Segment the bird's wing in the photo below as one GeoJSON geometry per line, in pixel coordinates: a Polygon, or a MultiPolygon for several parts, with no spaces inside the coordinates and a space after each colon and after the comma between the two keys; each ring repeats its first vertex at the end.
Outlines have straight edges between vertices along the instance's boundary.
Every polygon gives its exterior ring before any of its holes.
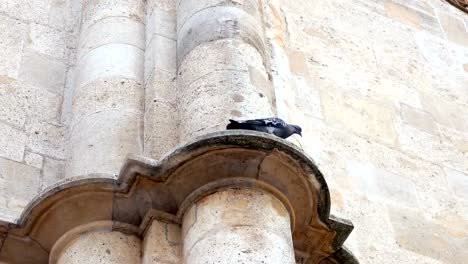
{"type": "Polygon", "coordinates": [[[263,126],[267,126],[279,128],[283,128],[287,125],[282,119],[278,118],[265,118],[261,119],[257,119],[241,121],[244,123],[255,125],[263,126]]]}

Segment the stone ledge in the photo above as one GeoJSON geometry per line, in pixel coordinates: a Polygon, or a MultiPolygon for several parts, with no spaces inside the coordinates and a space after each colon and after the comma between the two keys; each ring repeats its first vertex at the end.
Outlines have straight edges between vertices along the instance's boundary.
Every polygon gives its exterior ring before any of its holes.
{"type": "Polygon", "coordinates": [[[344,250],[340,251],[342,244],[352,230],[352,224],[329,217],[330,201],[328,188],[322,175],[312,160],[288,142],[266,134],[248,131],[224,131],[206,135],[177,148],[159,161],[142,157],[132,157],[128,158],[117,179],[103,179],[93,175],[56,185],[31,202],[15,225],[3,225],[5,230],[3,245],[0,249],[0,259],[17,263],[47,263],[50,250],[64,234],[76,227],[99,221],[111,221],[134,227],[141,236],[152,218],[159,218],[165,221],[179,223],[188,198],[202,187],[203,192],[229,187],[229,182],[242,182],[242,186],[252,188],[265,186],[283,202],[290,212],[294,227],[293,240],[295,249],[307,264],[316,264],[325,259],[332,260],[338,263],[357,263],[353,257],[344,250]],[[341,261],[335,254],[342,252],[352,260],[341,261]],[[29,254],[22,254],[27,249],[29,254]]]}

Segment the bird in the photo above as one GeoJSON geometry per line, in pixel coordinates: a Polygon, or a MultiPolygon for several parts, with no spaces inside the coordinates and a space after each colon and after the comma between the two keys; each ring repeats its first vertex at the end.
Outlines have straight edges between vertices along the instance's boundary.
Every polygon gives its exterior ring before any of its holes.
{"type": "Polygon", "coordinates": [[[302,129],[300,126],[286,123],[285,121],[279,118],[274,117],[270,118],[266,118],[247,120],[238,121],[238,120],[229,119],[229,123],[226,128],[228,130],[240,129],[247,130],[253,130],[267,133],[272,134],[281,138],[285,139],[289,137],[294,134],[302,135],[302,129]]]}

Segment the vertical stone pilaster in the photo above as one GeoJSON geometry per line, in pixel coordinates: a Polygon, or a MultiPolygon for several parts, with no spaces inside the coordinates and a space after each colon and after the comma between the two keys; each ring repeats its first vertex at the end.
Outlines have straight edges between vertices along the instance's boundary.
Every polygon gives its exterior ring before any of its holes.
{"type": "Polygon", "coordinates": [[[153,220],[145,235],[143,246],[143,253],[142,264],[157,264],[161,263],[168,264],[181,264],[181,255],[180,226],[176,224],[167,223],[156,220],[153,220]]]}
{"type": "Polygon", "coordinates": [[[184,264],[207,263],[218,263],[222,264],[241,263],[293,264],[295,261],[289,213],[285,207],[277,198],[270,194],[262,191],[250,189],[227,189],[210,195],[197,202],[184,214],[182,228],[184,264]]]}
{"type": "Polygon", "coordinates": [[[270,116],[274,114],[274,94],[269,77],[267,63],[265,59],[264,33],[262,25],[261,0],[230,1],[212,0],[208,1],[188,0],[179,0],[177,7],[177,33],[178,37],[177,48],[178,78],[177,82],[178,94],[178,104],[180,116],[180,140],[185,141],[195,136],[224,128],[229,118],[244,118],[270,116]]]}
{"type": "Polygon", "coordinates": [[[146,11],[146,40],[145,63],[145,101],[144,154],[149,157],[157,159],[159,158],[178,143],[178,112],[176,104],[176,0],[148,0],[146,11]]]}
{"type": "Polygon", "coordinates": [[[107,0],[89,0],[84,3],[80,38],[77,57],[77,78],[75,84],[72,109],[73,115],[70,132],[70,141],[69,162],[67,170],[67,176],[85,175],[91,173],[109,175],[117,174],[126,155],[130,153],[139,154],[143,151],[143,133],[142,129],[144,91],[143,86],[143,69],[145,44],[144,23],[144,0],[111,1],[107,0]]]}

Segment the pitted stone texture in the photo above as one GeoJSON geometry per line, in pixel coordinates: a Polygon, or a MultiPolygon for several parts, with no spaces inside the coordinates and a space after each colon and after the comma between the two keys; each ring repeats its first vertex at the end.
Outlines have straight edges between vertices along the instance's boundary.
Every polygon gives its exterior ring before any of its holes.
{"type": "Polygon", "coordinates": [[[184,215],[182,233],[184,241],[183,250],[184,262],[188,264],[203,263],[284,263],[294,263],[294,252],[291,235],[289,213],[281,202],[275,197],[270,194],[261,191],[246,189],[227,189],[205,197],[192,206],[184,215]]]}
{"type": "Polygon", "coordinates": [[[137,264],[141,263],[140,257],[141,251],[141,241],[136,237],[118,232],[114,232],[98,231],[100,232],[95,232],[83,234],[78,238],[70,243],[58,259],[57,264],[110,264],[124,264],[133,263],[137,264]]]}
{"type": "Polygon", "coordinates": [[[29,152],[25,152],[24,160],[26,164],[36,168],[41,169],[42,167],[44,158],[40,155],[35,153],[29,152]]]}
{"type": "Polygon", "coordinates": [[[99,78],[120,77],[134,80],[141,83],[143,82],[143,72],[144,52],[140,49],[136,47],[124,44],[110,43],[92,50],[81,59],[78,65],[78,74],[75,86],[77,90],[91,82],[99,78]]]}
{"type": "Polygon", "coordinates": [[[39,0],[35,1],[23,0],[2,0],[0,3],[0,12],[5,13],[9,16],[25,21],[30,22],[30,21],[43,24],[47,24],[48,20],[48,14],[50,7],[50,0],[39,0]]]}
{"type": "Polygon", "coordinates": [[[245,12],[254,18],[259,25],[261,24],[261,12],[260,7],[261,1],[255,0],[228,0],[230,1],[216,0],[201,1],[193,0],[174,0],[177,4],[177,11],[178,31],[186,24],[188,20],[190,20],[192,16],[205,10],[210,8],[217,7],[222,7],[226,8],[233,7],[245,12]]]}
{"type": "Polygon", "coordinates": [[[93,173],[100,173],[110,175],[117,175],[122,164],[128,154],[137,154],[141,153],[143,148],[142,143],[143,131],[142,117],[140,113],[129,112],[118,110],[105,110],[83,118],[73,127],[70,138],[71,152],[69,158],[69,163],[67,169],[67,177],[85,175],[93,173]]]}
{"type": "Polygon", "coordinates": [[[9,209],[19,212],[23,210],[25,205],[35,196],[38,194],[40,182],[40,169],[30,166],[5,159],[0,158],[0,178],[4,184],[0,185],[1,195],[12,201],[8,205],[9,209]],[[20,205],[16,207],[15,203],[20,205]],[[18,182],[22,182],[19,186],[18,182]]]}
{"type": "Polygon", "coordinates": [[[224,40],[209,43],[199,46],[188,55],[179,69],[178,86],[178,105],[181,117],[181,140],[183,141],[193,136],[215,130],[224,129],[227,118],[250,118],[262,116],[273,116],[272,102],[274,93],[271,86],[260,87],[258,79],[262,78],[266,81],[268,77],[263,65],[260,54],[251,46],[235,40],[224,40]]]}
{"type": "MultiPolygon", "coordinates": [[[[13,19],[0,15],[0,57],[2,58],[0,61],[0,75],[4,75],[13,78],[17,78],[19,72],[19,68],[22,54],[23,46],[26,40],[28,29],[27,25],[13,19]]],[[[5,4],[2,0],[1,6],[5,4]]],[[[24,1],[25,3],[30,1],[24,1]]]]}
{"type": "Polygon", "coordinates": [[[44,157],[44,162],[42,170],[42,178],[41,189],[42,191],[62,180],[65,178],[65,166],[66,162],[63,160],[58,160],[46,157],[45,159],[44,157]]]}
{"type": "Polygon", "coordinates": [[[50,27],[32,23],[30,26],[30,31],[29,36],[31,43],[29,47],[40,54],[44,54],[57,59],[63,60],[67,59],[66,32],[57,30],[50,27]]]}
{"type": "Polygon", "coordinates": [[[178,109],[174,104],[160,100],[154,97],[147,97],[147,103],[145,109],[145,122],[144,145],[144,154],[157,160],[178,144],[179,135],[178,134],[179,121],[178,116],[178,109]]]}
{"type": "Polygon", "coordinates": [[[16,127],[21,128],[25,125],[27,118],[31,119],[44,121],[54,123],[58,122],[61,105],[61,96],[46,89],[20,82],[8,78],[6,79],[0,77],[0,114],[0,120],[8,123],[16,127]]]}
{"type": "Polygon", "coordinates": [[[81,29],[84,30],[100,20],[101,20],[107,17],[125,17],[130,18],[138,22],[144,22],[144,13],[145,1],[141,0],[125,0],[116,2],[112,0],[85,0],[83,7],[83,13],[81,29]]]}
{"type": "Polygon", "coordinates": [[[143,244],[143,249],[142,264],[157,264],[161,263],[168,264],[181,264],[181,237],[180,226],[176,224],[165,223],[157,220],[153,220],[150,227],[146,232],[143,244]]]}
{"type": "Polygon", "coordinates": [[[73,116],[72,127],[73,127],[84,118],[100,112],[112,110],[117,111],[126,111],[136,113],[142,113],[143,109],[143,95],[144,93],[142,85],[131,79],[117,78],[108,78],[104,79],[99,79],[88,84],[75,92],[72,108],[73,112],[73,116]]]}
{"type": "Polygon", "coordinates": [[[262,25],[246,12],[234,7],[214,7],[201,10],[200,12],[193,14],[187,22],[178,30],[177,52],[178,60],[178,65],[183,61],[185,56],[198,46],[208,42],[224,39],[237,39],[249,44],[257,49],[259,53],[265,56],[265,52],[262,25]]]}
{"type": "Polygon", "coordinates": [[[65,144],[64,144],[67,127],[62,125],[52,124],[44,122],[38,121],[32,121],[26,124],[25,129],[29,137],[28,140],[27,148],[34,152],[58,159],[65,159],[65,144]]]}
{"type": "Polygon", "coordinates": [[[394,114],[393,109],[377,103],[356,97],[355,96],[332,90],[328,90],[321,93],[325,119],[332,124],[338,124],[356,133],[372,137],[374,139],[390,145],[395,145],[396,143],[397,135],[393,126],[393,118],[394,114]]]}
{"type": "Polygon", "coordinates": [[[8,159],[17,161],[21,162],[23,159],[25,147],[28,141],[28,135],[23,131],[13,127],[5,123],[0,122],[0,135],[2,135],[0,138],[0,156],[8,159]]]}
{"type": "Polygon", "coordinates": [[[127,44],[144,50],[145,46],[144,23],[125,17],[108,17],[100,20],[85,30],[81,31],[81,35],[77,59],[79,60],[92,50],[103,45],[113,43],[127,44]]]}

